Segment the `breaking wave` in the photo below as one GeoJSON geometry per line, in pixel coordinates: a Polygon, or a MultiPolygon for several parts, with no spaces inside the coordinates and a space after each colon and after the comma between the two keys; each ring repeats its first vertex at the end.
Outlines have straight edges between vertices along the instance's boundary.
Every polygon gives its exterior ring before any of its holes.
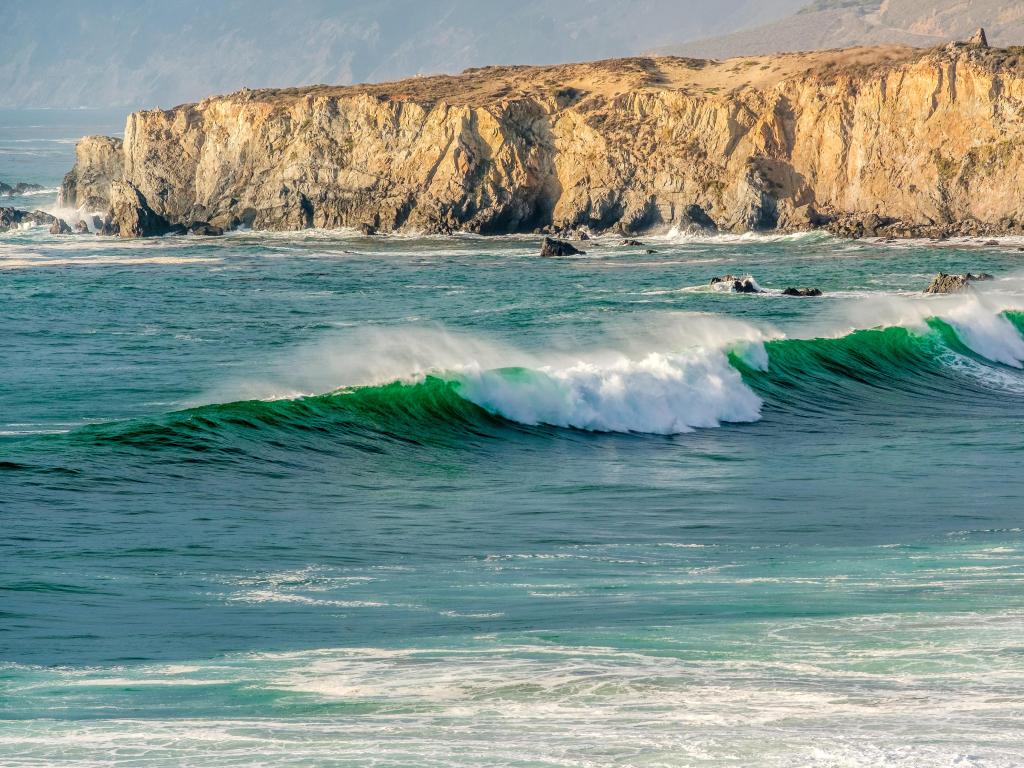
{"type": "Polygon", "coordinates": [[[230,455],[254,444],[347,447],[370,453],[384,451],[383,443],[410,445],[482,439],[566,429],[595,433],[682,434],[729,424],[754,424],[767,412],[814,417],[883,408],[898,410],[985,406],[1024,394],[1024,313],[966,311],[963,302],[942,318],[928,317],[920,324],[883,326],[824,337],[786,338],[780,333],[713,316],[686,316],[674,333],[666,329],[659,337],[675,339],[659,352],[648,349],[656,334],[638,334],[633,347],[539,355],[435,329],[385,333],[363,339],[355,348],[376,350],[374,355],[351,355],[331,362],[323,349],[308,352],[317,373],[295,383],[326,393],[309,395],[275,384],[254,386],[244,392],[250,399],[225,400],[153,418],[89,426],[70,433],[69,439],[117,443],[150,450],[173,448],[230,455]],[[323,382],[347,383],[333,390],[323,382]]]}

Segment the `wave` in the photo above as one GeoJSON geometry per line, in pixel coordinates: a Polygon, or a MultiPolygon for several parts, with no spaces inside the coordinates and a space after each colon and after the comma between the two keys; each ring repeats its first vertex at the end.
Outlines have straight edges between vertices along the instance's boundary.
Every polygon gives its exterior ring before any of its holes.
{"type": "Polygon", "coordinates": [[[309,351],[317,374],[293,383],[316,390],[326,379],[356,381],[323,394],[304,394],[276,381],[247,384],[247,399],[197,406],[155,418],[90,426],[56,437],[125,445],[150,450],[174,448],[230,459],[256,445],[295,446],[327,451],[347,448],[373,454],[387,451],[386,445],[466,445],[466,439],[500,439],[514,433],[547,434],[564,428],[593,433],[633,433],[675,435],[731,424],[754,424],[767,412],[809,418],[860,417],[865,411],[963,413],[972,408],[1005,408],[1005,398],[1024,396],[1024,311],[980,313],[961,304],[943,318],[928,317],[921,327],[890,326],[861,329],[831,337],[795,338],[715,316],[678,316],[676,328],[634,330],[632,350],[625,342],[616,350],[535,354],[436,329],[363,335],[351,350],[375,349],[376,355],[356,354],[328,363],[323,349],[309,351]],[[671,339],[670,351],[645,351],[654,338],[671,339]]]}

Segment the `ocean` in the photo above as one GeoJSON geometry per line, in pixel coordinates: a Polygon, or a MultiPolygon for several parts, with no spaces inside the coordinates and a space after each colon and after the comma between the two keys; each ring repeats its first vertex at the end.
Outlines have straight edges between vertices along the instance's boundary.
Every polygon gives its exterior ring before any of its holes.
{"type": "MultiPolygon", "coordinates": [[[[253,232],[132,240],[57,235],[39,227],[0,234],[0,764],[13,767],[92,766],[1020,766],[1024,761],[1024,241],[848,242],[822,234],[698,238],[666,232],[629,247],[611,235],[586,243],[586,256],[539,259],[539,237],[363,237],[353,232],[253,232]],[[921,292],[937,271],[987,271],[997,278],[962,296],[926,296],[921,292]],[[714,289],[708,280],[725,273],[753,275],[768,292],[744,296],[714,289]],[[823,298],[784,297],[787,286],[822,288],[823,298]]],[[[0,111],[0,180],[39,182],[49,191],[12,204],[50,209],[79,135],[120,130],[123,114],[0,111]]]]}

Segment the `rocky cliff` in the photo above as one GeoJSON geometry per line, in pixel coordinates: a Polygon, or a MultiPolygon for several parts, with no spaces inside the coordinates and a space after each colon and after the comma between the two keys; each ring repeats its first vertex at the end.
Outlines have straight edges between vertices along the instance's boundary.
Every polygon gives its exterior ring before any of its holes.
{"type": "Polygon", "coordinates": [[[643,58],[541,68],[488,68],[453,77],[419,78],[385,85],[245,91],[171,109],[140,112],[129,116],[123,144],[94,137],[83,140],[63,191],[67,204],[108,208],[115,181],[131,186],[149,215],[174,226],[206,221],[219,226],[285,229],[371,225],[380,229],[496,233],[582,228],[623,230],[714,225],[735,232],[829,226],[852,235],[1019,231],[1024,212],[1024,52],[958,44],[928,51],[894,46],[709,62],[676,58],[643,58]]]}

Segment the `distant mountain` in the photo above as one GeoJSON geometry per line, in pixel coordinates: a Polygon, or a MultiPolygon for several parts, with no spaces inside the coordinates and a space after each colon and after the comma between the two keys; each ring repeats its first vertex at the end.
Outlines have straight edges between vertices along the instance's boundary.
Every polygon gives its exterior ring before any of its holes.
{"type": "Polygon", "coordinates": [[[781,18],[796,11],[805,0],[639,0],[625,3],[606,0],[217,0],[45,0],[7,4],[0,32],[0,107],[47,106],[167,106],[241,88],[319,83],[339,84],[394,79],[419,74],[456,72],[471,66],[518,63],[556,63],[636,54],[651,47],[725,33],[781,18]]]}
{"type": "Polygon", "coordinates": [[[727,35],[655,49],[659,53],[668,53],[703,58],[721,58],[782,52],[896,43],[925,47],[967,38],[979,27],[986,27],[991,45],[1006,46],[1024,43],[1024,2],[1001,0],[831,0],[818,0],[785,19],[727,35]]]}

